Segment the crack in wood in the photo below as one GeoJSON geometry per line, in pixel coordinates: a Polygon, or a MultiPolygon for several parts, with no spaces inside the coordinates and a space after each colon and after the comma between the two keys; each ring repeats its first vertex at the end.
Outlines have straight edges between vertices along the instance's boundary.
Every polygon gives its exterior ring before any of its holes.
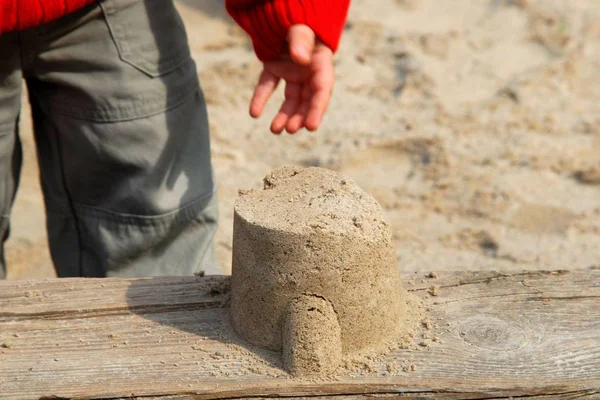
{"type": "Polygon", "coordinates": [[[539,301],[543,302],[548,301],[563,300],[577,300],[596,299],[600,298],[600,296],[590,295],[592,296],[563,296],[565,297],[559,296],[560,297],[554,296],[544,296],[533,298],[527,299],[527,301],[539,301]]]}
{"type": "MultiPolygon", "coordinates": [[[[539,292],[532,293],[509,293],[497,295],[480,296],[470,297],[462,298],[464,299],[450,300],[441,302],[437,302],[437,301],[432,304],[436,305],[441,305],[455,303],[459,302],[461,303],[475,300],[493,298],[501,298],[521,296],[526,296],[539,295],[539,292]]],[[[530,301],[530,298],[525,300],[530,301]]],[[[514,300],[509,300],[510,303],[514,300]]]]}
{"type": "MultiPolygon", "coordinates": [[[[469,285],[485,284],[490,283],[497,280],[501,280],[513,278],[523,276],[527,277],[544,276],[548,276],[553,275],[555,276],[568,274],[571,271],[561,270],[556,270],[554,271],[529,271],[521,273],[509,274],[499,274],[481,279],[468,281],[459,280],[459,282],[455,284],[438,286],[440,289],[451,288],[459,287],[469,285]]],[[[426,291],[430,289],[430,287],[419,288],[407,289],[408,292],[415,292],[426,291]]],[[[431,284],[434,284],[434,281],[431,281],[431,284]]]]}
{"type": "Polygon", "coordinates": [[[596,389],[572,391],[552,391],[533,394],[495,395],[491,392],[452,391],[447,390],[431,391],[410,390],[396,391],[389,390],[375,391],[343,391],[327,393],[305,393],[273,394],[250,395],[229,393],[220,393],[204,394],[191,391],[183,391],[160,395],[132,395],[132,397],[103,397],[99,398],[79,397],[74,398],[58,397],[43,397],[38,400],[127,400],[131,399],[162,400],[226,400],[282,398],[293,399],[328,398],[346,398],[350,396],[359,396],[367,398],[383,398],[387,397],[400,398],[416,398],[437,398],[443,396],[444,399],[451,400],[467,399],[474,400],[532,399],[547,399],[555,396],[575,398],[579,398],[600,395],[600,388],[596,389]]]}
{"type": "Polygon", "coordinates": [[[54,320],[60,320],[81,319],[138,314],[150,314],[200,310],[207,309],[224,308],[228,307],[228,301],[206,301],[200,302],[170,305],[167,304],[119,307],[103,309],[100,313],[98,310],[72,310],[32,313],[10,313],[4,312],[0,313],[0,322],[10,322],[27,320],[31,319],[54,320]]]}

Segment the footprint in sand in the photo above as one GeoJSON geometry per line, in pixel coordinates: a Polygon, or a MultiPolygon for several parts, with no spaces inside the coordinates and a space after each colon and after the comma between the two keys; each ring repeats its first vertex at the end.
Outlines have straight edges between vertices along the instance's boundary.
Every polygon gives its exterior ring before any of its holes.
{"type": "Polygon", "coordinates": [[[505,220],[507,224],[523,231],[535,234],[565,234],[569,228],[579,219],[578,215],[566,209],[540,204],[529,204],[525,203],[518,206],[514,211],[507,214],[505,220]]]}
{"type": "Polygon", "coordinates": [[[375,197],[384,208],[392,208],[398,199],[397,190],[405,187],[414,180],[419,182],[434,178],[439,172],[440,167],[447,167],[447,157],[441,140],[437,138],[431,139],[413,138],[376,144],[349,156],[341,161],[337,170],[350,177],[360,186],[375,197]]]}

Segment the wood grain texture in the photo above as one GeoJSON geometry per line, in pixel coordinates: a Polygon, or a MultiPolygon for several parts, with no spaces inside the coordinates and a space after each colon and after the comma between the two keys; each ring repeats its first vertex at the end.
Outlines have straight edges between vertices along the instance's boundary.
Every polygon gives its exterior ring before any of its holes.
{"type": "Polygon", "coordinates": [[[294,398],[313,398],[339,396],[352,399],[381,398],[491,399],[508,397],[586,399],[600,398],[600,270],[568,272],[534,272],[506,275],[491,273],[447,273],[433,279],[420,276],[404,277],[405,288],[422,299],[429,309],[430,329],[414,340],[424,346],[397,350],[361,369],[330,381],[316,382],[292,380],[281,368],[280,354],[249,347],[237,338],[229,323],[227,278],[155,278],[118,280],[70,279],[28,282],[0,282],[0,399],[72,398],[81,399],[110,399],[138,397],[164,399],[260,398],[282,396],[294,398]]]}

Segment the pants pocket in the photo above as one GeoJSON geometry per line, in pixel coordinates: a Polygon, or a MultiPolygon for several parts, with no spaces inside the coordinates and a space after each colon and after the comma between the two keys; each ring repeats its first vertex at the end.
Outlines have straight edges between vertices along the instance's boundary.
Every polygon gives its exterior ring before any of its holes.
{"type": "Polygon", "coordinates": [[[172,0],[105,0],[100,3],[105,18],[121,59],[151,77],[159,77],[179,67],[191,58],[185,26],[172,0]]]}

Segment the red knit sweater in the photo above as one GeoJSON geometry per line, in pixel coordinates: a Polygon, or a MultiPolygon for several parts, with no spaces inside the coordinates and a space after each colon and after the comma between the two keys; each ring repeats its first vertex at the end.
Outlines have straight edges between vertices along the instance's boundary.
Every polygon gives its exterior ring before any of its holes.
{"type": "MultiPolygon", "coordinates": [[[[260,60],[265,61],[277,57],[283,49],[285,44],[287,31],[293,24],[305,24],[311,27],[319,38],[335,52],[338,47],[339,41],[346,18],[350,0],[225,0],[227,10],[231,16],[251,38],[257,55],[260,60]]],[[[0,0],[0,34],[12,31],[30,28],[51,21],[92,3],[98,0],[0,0]]]]}
{"type": "Polygon", "coordinates": [[[67,14],[95,1],[96,0],[0,0],[0,34],[6,32],[16,30],[20,30],[36,26],[45,22],[51,21],[67,14]]]}
{"type": "Polygon", "coordinates": [[[286,41],[286,35],[289,28],[296,24],[305,24],[312,28],[318,38],[335,52],[337,50],[351,0],[226,0],[226,6],[229,13],[238,24],[249,34],[252,39],[255,51],[259,59],[264,61],[277,57],[281,52],[286,41]]]}

